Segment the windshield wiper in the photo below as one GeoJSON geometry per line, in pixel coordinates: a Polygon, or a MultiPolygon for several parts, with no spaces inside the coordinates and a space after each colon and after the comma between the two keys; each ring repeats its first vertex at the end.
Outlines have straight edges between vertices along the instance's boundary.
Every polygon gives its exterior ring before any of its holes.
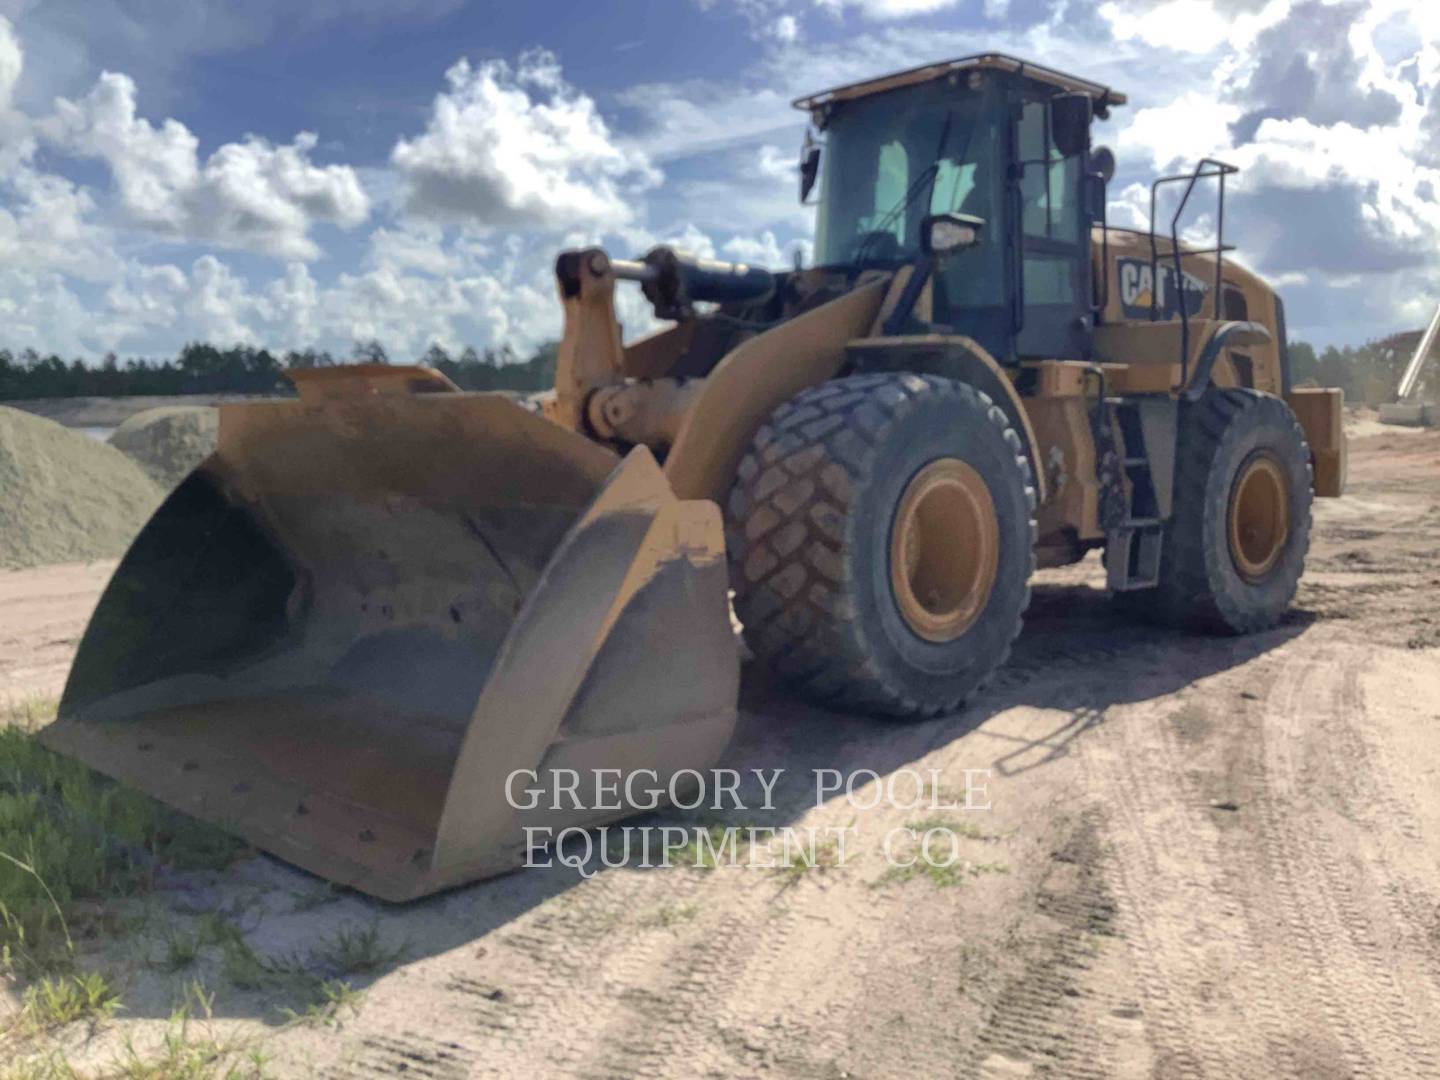
{"type": "MultiPolygon", "coordinates": [[[[875,228],[867,231],[853,258],[855,265],[863,265],[864,259],[879,236],[885,235],[898,217],[906,213],[914,203],[922,185],[927,193],[927,201],[933,198],[934,184],[938,177],[939,167],[949,140],[954,113],[954,109],[947,109],[938,144],[931,163],[916,178],[900,201],[877,222],[875,228]]],[[[974,128],[973,122],[961,155],[968,151],[968,147],[974,128]]]]}
{"type": "MultiPolygon", "coordinates": [[[[906,213],[915,201],[921,187],[925,187],[927,202],[933,201],[934,185],[938,178],[940,164],[945,158],[945,151],[950,137],[954,110],[948,110],[946,115],[939,142],[932,163],[919,174],[904,196],[877,224],[876,228],[867,232],[852,260],[855,265],[860,265],[880,235],[884,235],[899,215],[906,213]]],[[[973,116],[963,144],[954,160],[958,162],[965,162],[976,127],[981,120],[973,116]]]]}

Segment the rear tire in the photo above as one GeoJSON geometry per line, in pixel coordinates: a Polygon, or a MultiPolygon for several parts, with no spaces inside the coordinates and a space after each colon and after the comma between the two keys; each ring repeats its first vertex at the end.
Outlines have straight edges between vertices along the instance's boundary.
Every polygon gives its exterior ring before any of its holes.
{"type": "Polygon", "coordinates": [[[740,465],[727,516],[732,586],[749,647],[768,672],[815,702],[892,716],[923,717],[954,711],[1005,659],[1020,627],[1033,567],[1035,492],[1023,443],[1001,410],[982,392],[953,380],[910,374],[874,374],[838,379],[804,391],[771,414],[740,465]]]}
{"type": "Polygon", "coordinates": [[[1313,492],[1309,449],[1294,414],[1282,399],[1247,389],[1209,389],[1198,402],[1182,406],[1172,516],[1164,531],[1160,585],[1154,590],[1124,594],[1126,606],[1176,626],[1240,635],[1268,629],[1278,623],[1293,600],[1309,546],[1313,492]]]}

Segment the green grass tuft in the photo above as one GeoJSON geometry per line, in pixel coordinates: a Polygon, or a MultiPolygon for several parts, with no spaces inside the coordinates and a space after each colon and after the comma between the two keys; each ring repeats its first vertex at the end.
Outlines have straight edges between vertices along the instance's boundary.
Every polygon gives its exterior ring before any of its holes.
{"type": "Polygon", "coordinates": [[[106,901],[148,891],[158,869],[213,870],[226,866],[245,848],[243,843],[217,829],[170,810],[149,797],[104,778],[77,761],[43,748],[35,734],[54,714],[54,702],[27,702],[0,709],[0,963],[29,977],[63,971],[74,962],[73,914],[77,901],[106,901]]]}
{"type": "Polygon", "coordinates": [[[205,936],[196,930],[172,929],[164,931],[160,943],[163,948],[161,955],[157,957],[152,956],[149,962],[151,967],[166,973],[175,973],[193,966],[198,960],[201,948],[205,943],[205,936]]]}
{"type": "Polygon", "coordinates": [[[103,1019],[111,1015],[120,1005],[120,999],[103,975],[94,971],[41,978],[25,989],[18,1019],[18,1028],[29,1034],[35,1034],[82,1019],[103,1019]]]}
{"type": "Polygon", "coordinates": [[[349,983],[342,980],[324,980],[317,984],[313,998],[300,1009],[283,1008],[282,1013],[290,1023],[331,1025],[337,1023],[342,1012],[346,1010],[353,1012],[358,1011],[365,995],[364,991],[353,988],[349,983]]]}
{"type": "Polygon", "coordinates": [[[14,1060],[0,1068],[0,1080],[81,1080],[80,1076],[60,1052],[56,1051],[46,1055],[38,1055],[19,1060],[14,1060]]]}
{"type": "Polygon", "coordinates": [[[336,977],[373,974],[393,964],[404,953],[405,945],[387,946],[381,940],[378,925],[373,923],[364,927],[340,927],[333,935],[317,944],[308,955],[309,964],[326,970],[336,977]]]}
{"type": "Polygon", "coordinates": [[[241,990],[258,990],[265,986],[271,972],[251,946],[241,936],[221,942],[221,969],[224,976],[231,985],[241,990]]]}
{"type": "Polygon", "coordinates": [[[918,838],[933,829],[941,829],[946,830],[962,838],[984,841],[993,841],[1002,839],[1000,834],[987,832],[974,822],[936,815],[915,821],[907,822],[906,827],[912,829],[918,838]]]}
{"type": "Polygon", "coordinates": [[[699,830],[687,829],[687,841],[665,847],[665,859],[671,866],[708,871],[722,866],[741,863],[749,852],[749,841],[744,829],[715,822],[699,830]]]}
{"type": "Polygon", "coordinates": [[[281,1015],[291,1021],[334,1021],[344,1008],[356,1008],[364,993],[351,987],[345,976],[376,974],[391,965],[403,954],[405,945],[385,945],[377,926],[343,927],[305,952],[273,957],[260,956],[247,942],[238,927],[217,916],[211,916],[204,939],[220,948],[222,974],[233,987],[249,991],[262,991],[281,1015]]]}
{"type": "Polygon", "coordinates": [[[207,992],[197,979],[188,985],[183,998],[173,1011],[158,1050],[147,1053],[138,1052],[132,1040],[127,1040],[123,1056],[100,1075],[126,1080],[265,1080],[265,1059],[261,1050],[245,1041],[219,1041],[208,1035],[208,1027],[197,1033],[193,1025],[196,1020],[209,1021],[213,1018],[214,992],[207,992]]]}
{"type": "Polygon", "coordinates": [[[791,888],[812,872],[824,873],[842,866],[840,845],[834,839],[808,845],[802,844],[788,859],[786,863],[775,867],[772,872],[781,880],[780,891],[791,888]]]}
{"type": "Polygon", "coordinates": [[[641,917],[638,924],[643,928],[668,928],[694,919],[699,911],[698,904],[686,904],[684,905],[664,905],[641,917]]]}
{"type": "Polygon", "coordinates": [[[916,862],[908,866],[892,866],[872,884],[871,888],[881,888],[889,885],[902,884],[918,878],[924,878],[937,887],[957,887],[971,879],[990,873],[1009,873],[1008,865],[1001,863],[976,863],[961,859],[949,865],[932,864],[917,856],[916,862]]]}

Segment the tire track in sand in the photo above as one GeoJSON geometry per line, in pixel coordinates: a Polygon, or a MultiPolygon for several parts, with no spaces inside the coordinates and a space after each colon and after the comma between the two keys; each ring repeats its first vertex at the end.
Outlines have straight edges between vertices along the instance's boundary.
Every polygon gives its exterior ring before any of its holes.
{"type": "MultiPolygon", "coordinates": [[[[1364,1075],[1432,1077],[1440,1073],[1440,1050],[1421,1015],[1437,1016],[1434,998],[1424,1002],[1425,1014],[1418,1015],[1417,1002],[1400,988],[1376,931],[1381,913],[1361,899],[1356,884],[1356,860],[1346,857],[1325,816],[1308,806],[1315,781],[1303,752],[1309,740],[1339,734],[1349,750],[1366,753],[1353,738],[1346,738],[1347,716],[1359,707],[1358,671],[1367,658],[1365,653],[1311,649],[1305,654],[1291,654],[1278,672],[1266,704],[1264,782],[1260,795],[1262,852],[1269,870],[1289,887],[1304,921],[1295,927],[1310,963],[1309,978],[1328,987],[1327,1015],[1346,1035],[1344,1041],[1351,1064],[1364,1075]]],[[[1355,774],[1364,775],[1364,786],[1376,785],[1383,805],[1403,819],[1410,815],[1377,771],[1366,767],[1366,757],[1347,761],[1330,746],[1324,763],[1348,768],[1346,779],[1353,787],[1355,774]]],[[[1390,900],[1383,914],[1396,916],[1394,882],[1377,881],[1376,891],[1390,900]]],[[[1385,865],[1370,861],[1367,869],[1386,873],[1385,865]]]]}

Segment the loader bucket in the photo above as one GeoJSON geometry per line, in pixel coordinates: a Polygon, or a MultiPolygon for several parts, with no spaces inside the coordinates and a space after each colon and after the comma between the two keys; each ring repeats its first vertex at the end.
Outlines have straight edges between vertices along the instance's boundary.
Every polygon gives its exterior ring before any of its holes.
{"type": "MultiPolygon", "coordinates": [[[[708,768],[726,744],[734,726],[739,659],[729,617],[721,520],[713,502],[677,500],[647,449],[621,457],[494,394],[396,392],[396,386],[339,376],[301,385],[301,401],[223,406],[217,450],[166,501],[126,553],[86,630],[46,744],[326,878],[396,902],[513,868],[526,858],[526,825],[591,825],[625,816],[633,809],[512,807],[506,778],[533,769],[544,787],[553,770],[654,770],[661,788],[678,770],[708,768]]],[[[514,792],[534,786],[525,773],[514,792]]]]}

